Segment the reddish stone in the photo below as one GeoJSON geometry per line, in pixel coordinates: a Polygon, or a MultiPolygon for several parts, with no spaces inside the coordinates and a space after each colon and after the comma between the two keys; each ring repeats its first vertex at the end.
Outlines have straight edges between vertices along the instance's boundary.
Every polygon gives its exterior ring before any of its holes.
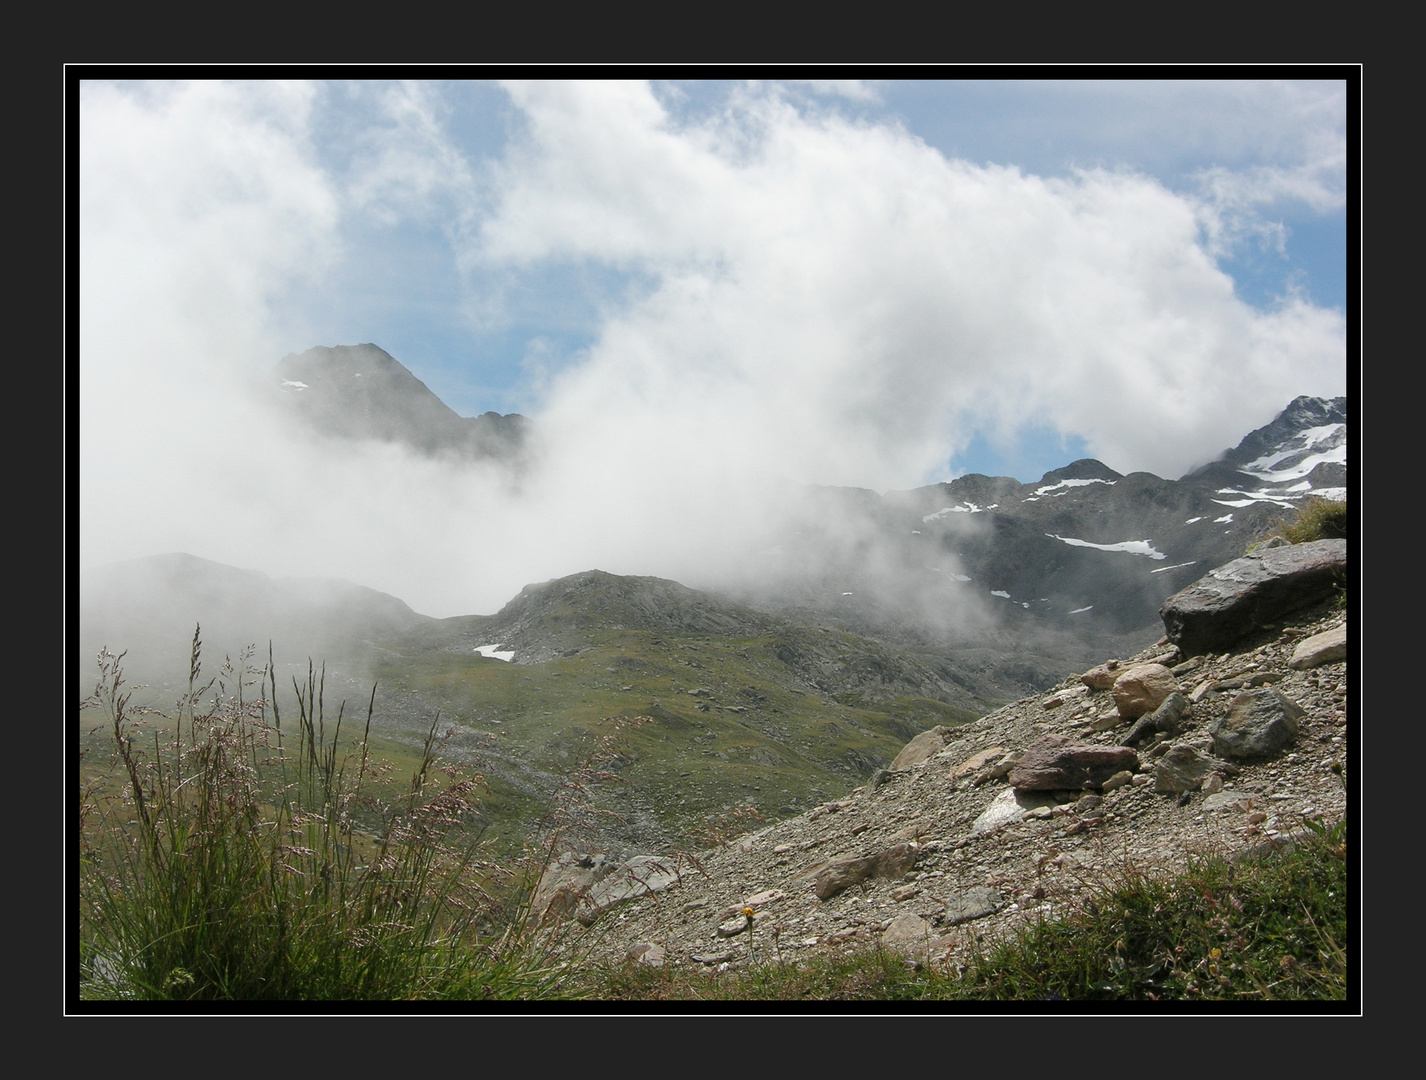
{"type": "Polygon", "coordinates": [[[1063,735],[1049,734],[1028,749],[1010,772],[1009,781],[1016,790],[1074,790],[1098,786],[1119,772],[1125,770],[1138,771],[1139,759],[1134,749],[1079,742],[1063,735]]]}

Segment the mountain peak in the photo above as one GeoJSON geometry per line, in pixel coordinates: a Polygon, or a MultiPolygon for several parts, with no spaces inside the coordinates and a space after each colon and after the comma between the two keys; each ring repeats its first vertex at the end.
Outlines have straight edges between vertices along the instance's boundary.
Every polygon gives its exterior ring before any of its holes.
{"type": "Polygon", "coordinates": [[[461,418],[408,369],[378,345],[368,343],[351,346],[316,346],[301,354],[288,354],[276,367],[282,404],[302,417],[313,429],[327,436],[399,443],[430,455],[514,460],[522,450],[528,421],[522,415],[488,412],[476,418],[461,418]]]}
{"type": "Polygon", "coordinates": [[[1052,484],[1070,480],[1098,481],[1113,482],[1122,479],[1122,475],[1099,460],[1086,458],[1078,460],[1064,467],[1046,472],[1039,485],[1052,484]]]}
{"type": "Polygon", "coordinates": [[[1273,421],[1247,434],[1236,447],[1225,452],[1215,461],[1190,472],[1182,479],[1218,483],[1242,488],[1276,486],[1300,496],[1307,492],[1333,499],[1346,497],[1347,433],[1347,399],[1298,396],[1273,421]]]}

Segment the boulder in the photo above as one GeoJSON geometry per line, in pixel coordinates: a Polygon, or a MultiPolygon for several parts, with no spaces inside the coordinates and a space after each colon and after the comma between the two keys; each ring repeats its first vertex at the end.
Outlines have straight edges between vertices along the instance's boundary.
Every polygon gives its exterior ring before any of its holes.
{"type": "Polygon", "coordinates": [[[872,877],[902,877],[911,870],[915,863],[919,849],[915,843],[900,843],[879,853],[858,858],[845,858],[834,860],[817,873],[814,885],[816,895],[824,901],[851,886],[872,877]]]}
{"type": "Polygon", "coordinates": [[[1169,638],[1185,657],[1227,650],[1248,633],[1292,611],[1330,596],[1347,569],[1347,540],[1335,539],[1274,548],[1259,548],[1210,572],[1196,583],[1168,598],[1159,610],[1169,638]]]}
{"type": "Polygon", "coordinates": [[[882,934],[881,943],[883,948],[913,958],[924,958],[932,938],[932,925],[922,917],[913,913],[901,915],[893,918],[882,934]]]}
{"type": "Polygon", "coordinates": [[[1003,895],[997,890],[990,887],[971,887],[956,894],[947,901],[942,921],[945,926],[954,926],[965,922],[995,914],[1004,904],[1003,895]]]}
{"type": "Polygon", "coordinates": [[[1291,744],[1298,734],[1298,721],[1305,713],[1302,707],[1271,687],[1247,691],[1237,696],[1230,704],[1228,713],[1213,723],[1210,728],[1215,753],[1230,759],[1247,760],[1267,757],[1279,752],[1291,744]]]}
{"type": "Polygon", "coordinates": [[[937,726],[919,734],[907,743],[889,767],[889,771],[903,770],[925,761],[943,749],[953,729],[945,726],[937,726]]]}
{"type": "Polygon", "coordinates": [[[1112,694],[1121,719],[1132,720],[1154,711],[1173,693],[1180,690],[1180,686],[1170,670],[1161,663],[1141,663],[1122,668],[1112,687],[1112,694]]]}
{"type": "Polygon", "coordinates": [[[1298,644],[1289,663],[1292,668],[1301,670],[1347,658],[1347,629],[1344,625],[1305,639],[1298,644]]]}
{"type": "Polygon", "coordinates": [[[745,914],[740,912],[718,926],[716,932],[719,937],[732,937],[745,931],[751,924],[751,919],[745,914]]]}
{"type": "Polygon", "coordinates": [[[1078,676],[1081,683],[1092,690],[1105,690],[1111,688],[1121,673],[1121,668],[1119,660],[1110,660],[1078,676]]]}
{"type": "Polygon", "coordinates": [[[1140,761],[1134,749],[1079,742],[1066,736],[1052,733],[1047,735],[1028,749],[1010,772],[1009,781],[1019,791],[1076,790],[1098,785],[1124,769],[1137,770],[1140,761]]]}
{"type": "Polygon", "coordinates": [[[1205,778],[1225,768],[1223,764],[1189,746],[1179,745],[1172,747],[1160,757],[1155,767],[1155,792],[1177,794],[1199,790],[1205,778]]]}
{"type": "Polygon", "coordinates": [[[572,916],[583,905],[591,887],[618,868],[619,860],[603,853],[588,855],[566,852],[550,863],[542,876],[532,902],[532,910],[543,919],[560,920],[572,916]]]}
{"type": "Polygon", "coordinates": [[[1125,738],[1121,741],[1121,745],[1135,747],[1146,738],[1155,733],[1170,735],[1176,734],[1189,708],[1187,701],[1181,693],[1175,690],[1152,712],[1141,716],[1125,738]]]}
{"type": "Polygon", "coordinates": [[[625,955],[630,962],[647,966],[659,968],[664,966],[666,955],[664,948],[660,944],[649,942],[639,942],[630,946],[625,955]]]}
{"type": "MultiPolygon", "coordinates": [[[[589,876],[571,874],[548,891],[543,884],[539,893],[549,896],[542,907],[535,907],[547,918],[561,918],[572,916],[584,925],[589,926],[604,912],[628,900],[650,893],[661,892],[675,885],[692,869],[681,865],[674,857],[639,855],[613,867],[607,863],[581,868],[591,872],[589,876]]],[[[579,864],[575,862],[565,869],[576,869],[579,864]]]]}
{"type": "Polygon", "coordinates": [[[1052,794],[1024,792],[1011,788],[1000,793],[973,822],[971,828],[971,836],[987,835],[1024,820],[1029,812],[1040,807],[1052,807],[1060,801],[1052,794]]]}
{"type": "Polygon", "coordinates": [[[993,760],[1005,754],[1005,748],[1001,746],[996,746],[978,752],[952,769],[948,775],[952,779],[957,779],[962,776],[976,772],[986,766],[993,760]]]}

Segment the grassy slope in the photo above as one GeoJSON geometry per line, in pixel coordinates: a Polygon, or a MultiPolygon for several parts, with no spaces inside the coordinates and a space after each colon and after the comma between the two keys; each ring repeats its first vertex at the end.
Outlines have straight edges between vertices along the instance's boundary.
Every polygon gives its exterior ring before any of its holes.
{"type": "MultiPolygon", "coordinates": [[[[626,783],[611,804],[644,824],[629,841],[663,838],[679,845],[695,844],[724,815],[747,806],[766,817],[786,816],[843,793],[893,757],[912,736],[932,725],[966,723],[980,713],[934,700],[902,695],[871,703],[854,691],[829,696],[808,691],[777,654],[786,648],[786,634],[745,638],[600,629],[583,635],[586,651],[540,664],[521,665],[433,648],[431,640],[412,639],[383,653],[372,674],[388,692],[414,695],[459,727],[451,748],[484,756],[493,791],[487,802],[493,833],[507,835],[539,809],[557,774],[567,773],[592,738],[608,732],[611,718],[649,717],[652,722],[627,729],[613,768],[626,783]],[[482,748],[480,737],[494,737],[493,748],[482,748]]],[[[850,650],[858,644],[848,636],[825,631],[824,638],[850,650]]]]}

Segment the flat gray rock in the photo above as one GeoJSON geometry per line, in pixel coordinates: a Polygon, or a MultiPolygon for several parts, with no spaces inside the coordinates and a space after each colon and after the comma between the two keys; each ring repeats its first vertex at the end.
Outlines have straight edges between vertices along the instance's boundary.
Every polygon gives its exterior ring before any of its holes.
{"type": "Polygon", "coordinates": [[[1335,539],[1257,550],[1212,571],[1196,583],[1168,598],[1159,610],[1168,636],[1185,657],[1229,650],[1243,636],[1293,610],[1329,597],[1347,568],[1347,540],[1335,539]]]}
{"type": "Polygon", "coordinates": [[[971,887],[949,899],[946,905],[943,920],[945,925],[952,926],[994,914],[1002,907],[1004,902],[1002,895],[998,890],[988,887],[971,887]]]}
{"type": "Polygon", "coordinates": [[[632,858],[596,882],[578,901],[575,917],[588,926],[602,913],[631,899],[651,893],[661,892],[677,884],[683,876],[692,872],[691,867],[681,867],[676,859],[671,857],[639,855],[632,858]]]}

